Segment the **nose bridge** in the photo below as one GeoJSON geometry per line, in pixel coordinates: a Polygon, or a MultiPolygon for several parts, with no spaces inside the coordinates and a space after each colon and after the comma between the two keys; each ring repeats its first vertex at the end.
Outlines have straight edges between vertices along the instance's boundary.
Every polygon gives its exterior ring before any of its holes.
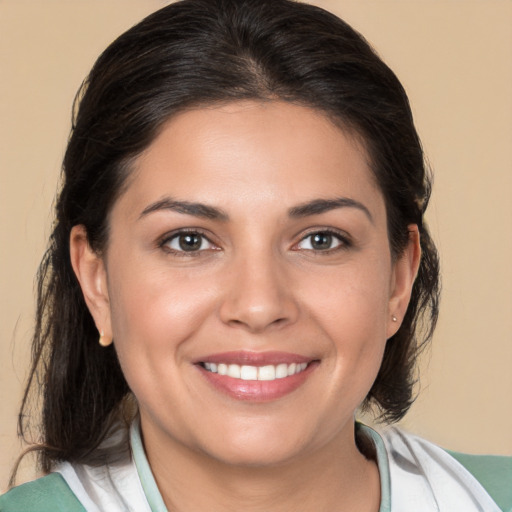
{"type": "Polygon", "coordinates": [[[233,258],[228,287],[225,291],[225,299],[221,308],[221,316],[223,321],[232,325],[242,326],[253,332],[261,331],[271,326],[281,325],[294,321],[298,311],[292,294],[291,287],[287,285],[286,269],[283,259],[270,247],[260,247],[252,250],[240,252],[233,258]]]}

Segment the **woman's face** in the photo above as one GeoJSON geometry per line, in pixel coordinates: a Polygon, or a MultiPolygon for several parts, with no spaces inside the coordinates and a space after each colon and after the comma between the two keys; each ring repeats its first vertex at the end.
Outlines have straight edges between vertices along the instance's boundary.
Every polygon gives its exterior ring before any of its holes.
{"type": "Polygon", "coordinates": [[[125,377],[138,400],[146,444],[154,442],[236,464],[273,464],[324,449],[336,443],[353,442],[353,414],[376,378],[387,339],[394,333],[405,310],[414,275],[418,250],[414,241],[397,263],[390,257],[384,200],[370,173],[367,154],[358,143],[315,110],[282,102],[240,102],[188,111],[171,119],[148,149],[136,161],[125,192],[114,205],[110,219],[110,236],[102,271],[97,273],[95,285],[106,300],[92,309],[98,327],[111,332],[125,377]]]}

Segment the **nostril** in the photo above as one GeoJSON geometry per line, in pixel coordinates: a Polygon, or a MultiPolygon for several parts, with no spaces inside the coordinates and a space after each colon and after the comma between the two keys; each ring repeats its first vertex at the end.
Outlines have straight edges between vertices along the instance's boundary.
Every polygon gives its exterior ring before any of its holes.
{"type": "Polygon", "coordinates": [[[286,325],[290,320],[284,317],[281,317],[270,321],[265,318],[230,319],[227,324],[235,328],[244,328],[250,331],[255,333],[262,332],[270,328],[278,328],[286,325]]]}
{"type": "Polygon", "coordinates": [[[225,293],[219,312],[222,322],[233,327],[243,327],[254,332],[258,332],[270,327],[274,328],[283,326],[290,322],[294,322],[298,316],[298,306],[293,295],[284,283],[279,284],[278,280],[263,276],[261,271],[256,272],[247,270],[242,276],[233,274],[231,282],[227,283],[225,293]]]}

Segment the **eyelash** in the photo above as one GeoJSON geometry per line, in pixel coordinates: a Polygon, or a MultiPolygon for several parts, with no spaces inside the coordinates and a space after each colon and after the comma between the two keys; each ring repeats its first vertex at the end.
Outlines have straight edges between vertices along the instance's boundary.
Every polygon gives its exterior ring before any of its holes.
{"type": "MultiPolygon", "coordinates": [[[[184,229],[165,235],[158,243],[158,247],[178,257],[197,257],[202,255],[205,250],[219,250],[218,248],[212,249],[203,249],[187,251],[185,250],[177,250],[170,247],[169,244],[180,237],[186,235],[195,235],[201,238],[201,245],[205,241],[216,247],[215,245],[208,237],[205,233],[198,229],[184,229]]],[[[329,236],[335,238],[339,243],[337,247],[322,250],[308,249],[303,249],[316,255],[327,255],[350,248],[353,244],[348,236],[332,229],[316,229],[311,231],[301,238],[300,241],[293,246],[294,248],[309,238],[319,234],[329,236]]],[[[291,249],[297,251],[301,249],[291,249]]]]}
{"type": "Polygon", "coordinates": [[[322,250],[309,249],[305,249],[313,254],[318,255],[328,255],[336,252],[346,250],[353,246],[351,239],[347,235],[335,230],[326,228],[327,229],[317,229],[312,230],[304,236],[301,239],[294,247],[298,246],[302,242],[318,234],[325,235],[332,237],[338,240],[339,245],[333,248],[326,249],[322,250]]]}
{"type": "MultiPolygon", "coordinates": [[[[159,247],[167,252],[179,257],[195,257],[199,256],[204,253],[204,251],[208,249],[202,249],[194,251],[178,250],[171,248],[169,245],[172,241],[177,239],[182,236],[187,235],[195,235],[201,238],[201,244],[205,241],[214,246],[216,245],[208,238],[205,233],[198,229],[183,229],[176,232],[171,233],[166,235],[159,241],[158,246],[159,247]]],[[[217,249],[209,249],[212,250],[219,250],[217,249]]]]}

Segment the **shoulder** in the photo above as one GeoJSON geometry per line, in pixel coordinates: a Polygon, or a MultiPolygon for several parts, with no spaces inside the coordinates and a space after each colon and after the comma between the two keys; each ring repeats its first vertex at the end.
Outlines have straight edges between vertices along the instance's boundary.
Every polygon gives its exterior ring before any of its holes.
{"type": "Polygon", "coordinates": [[[472,455],[450,451],[446,451],[471,473],[481,484],[493,498],[503,511],[512,512],[512,456],[482,455],[472,455]]]}
{"type": "Polygon", "coordinates": [[[512,457],[480,455],[470,455],[447,451],[434,444],[419,437],[405,432],[400,429],[393,428],[384,431],[381,435],[387,447],[391,472],[403,479],[413,481],[412,475],[416,475],[414,480],[428,483],[428,487],[436,494],[436,500],[438,495],[451,502],[456,495],[459,499],[467,498],[468,502],[479,503],[487,506],[486,510],[499,510],[507,512],[512,512],[512,457]]]}
{"type": "Polygon", "coordinates": [[[21,485],[12,489],[0,497],[0,512],[85,512],[85,508],[81,504],[64,479],[59,473],[51,473],[51,474],[21,485]]]}

